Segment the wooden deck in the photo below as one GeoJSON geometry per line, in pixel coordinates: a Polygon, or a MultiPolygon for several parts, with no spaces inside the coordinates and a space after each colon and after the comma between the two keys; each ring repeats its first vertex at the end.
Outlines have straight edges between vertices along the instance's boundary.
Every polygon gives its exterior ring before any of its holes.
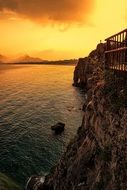
{"type": "Polygon", "coordinates": [[[127,29],[124,30],[106,39],[106,43],[105,60],[105,68],[108,69],[114,70],[121,72],[127,72],[127,29]]]}

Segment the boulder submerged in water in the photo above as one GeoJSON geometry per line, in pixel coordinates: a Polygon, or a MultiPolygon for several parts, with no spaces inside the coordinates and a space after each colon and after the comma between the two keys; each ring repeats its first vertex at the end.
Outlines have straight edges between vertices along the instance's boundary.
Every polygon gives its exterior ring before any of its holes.
{"type": "Polygon", "coordinates": [[[61,122],[58,122],[58,123],[52,126],[51,127],[52,130],[55,131],[56,134],[59,134],[63,132],[65,127],[65,124],[61,122]]]}

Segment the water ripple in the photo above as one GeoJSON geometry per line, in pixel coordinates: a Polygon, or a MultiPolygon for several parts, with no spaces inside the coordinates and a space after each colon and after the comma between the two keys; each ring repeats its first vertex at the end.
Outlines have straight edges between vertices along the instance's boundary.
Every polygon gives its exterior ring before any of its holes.
{"type": "Polygon", "coordinates": [[[73,66],[52,66],[42,65],[28,66],[14,66],[10,69],[9,67],[4,70],[4,68],[0,74],[0,171],[15,179],[19,184],[23,185],[29,176],[36,174],[43,174],[48,172],[52,166],[56,163],[68,142],[75,134],[81,122],[82,114],[81,109],[84,99],[84,94],[71,86],[72,80],[72,75],[74,68],[73,66]],[[66,128],[64,133],[59,136],[55,136],[49,127],[59,121],[66,123],[66,128]]]}

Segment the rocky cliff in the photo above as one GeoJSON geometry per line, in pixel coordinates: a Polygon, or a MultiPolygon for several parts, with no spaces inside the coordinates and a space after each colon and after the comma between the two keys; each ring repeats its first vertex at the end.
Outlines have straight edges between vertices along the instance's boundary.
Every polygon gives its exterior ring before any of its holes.
{"type": "Polygon", "coordinates": [[[104,56],[105,44],[101,43],[102,44],[98,44],[96,49],[91,52],[88,57],[82,58],[80,58],[78,63],[76,67],[75,66],[74,75],[73,81],[74,81],[73,85],[79,87],[86,88],[87,82],[88,79],[93,76],[93,70],[94,72],[95,68],[102,67],[104,66],[104,56]]]}
{"type": "Polygon", "coordinates": [[[104,71],[104,54],[105,44],[99,44],[96,49],[87,57],[79,60],[74,72],[74,86],[78,86],[82,87],[86,89],[87,96],[87,100],[83,106],[84,114],[82,124],[79,128],[75,137],[68,146],[66,151],[55,168],[54,169],[49,176],[46,176],[44,184],[41,184],[38,190],[107,190],[126,190],[127,188],[127,117],[127,95],[126,80],[118,78],[114,75],[108,71],[104,71]]]}

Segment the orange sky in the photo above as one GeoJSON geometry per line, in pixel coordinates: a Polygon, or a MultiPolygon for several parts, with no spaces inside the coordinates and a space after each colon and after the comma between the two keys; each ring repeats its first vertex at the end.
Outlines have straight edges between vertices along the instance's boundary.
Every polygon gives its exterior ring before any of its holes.
{"type": "Polygon", "coordinates": [[[81,1],[73,0],[61,0],[63,1],[55,0],[0,0],[0,34],[1,38],[0,47],[0,54],[11,56],[19,56],[24,54],[28,54],[32,56],[40,57],[43,59],[55,60],[60,59],[65,59],[83,57],[87,55],[91,50],[95,48],[97,44],[101,40],[103,41],[105,38],[127,27],[127,0],[79,0],[81,1]]]}

